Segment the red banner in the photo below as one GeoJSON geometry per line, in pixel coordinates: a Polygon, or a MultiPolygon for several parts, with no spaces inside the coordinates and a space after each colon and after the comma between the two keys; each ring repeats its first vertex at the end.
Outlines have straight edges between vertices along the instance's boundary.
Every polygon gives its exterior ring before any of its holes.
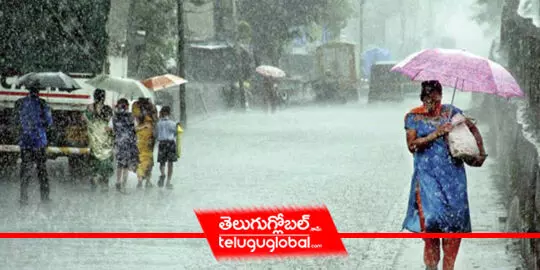
{"type": "Polygon", "coordinates": [[[329,212],[325,205],[314,207],[287,207],[215,210],[194,210],[211,249],[217,260],[231,258],[287,257],[310,256],[346,256],[347,252],[329,212]]]}

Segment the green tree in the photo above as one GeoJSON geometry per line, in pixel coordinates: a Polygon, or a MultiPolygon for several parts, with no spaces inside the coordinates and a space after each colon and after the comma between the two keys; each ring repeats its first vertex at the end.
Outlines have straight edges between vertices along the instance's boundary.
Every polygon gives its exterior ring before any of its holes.
{"type": "Polygon", "coordinates": [[[175,57],[176,17],[175,11],[176,5],[176,0],[160,0],[140,1],[132,0],[131,12],[129,13],[131,23],[127,26],[130,32],[130,38],[128,38],[129,54],[129,77],[145,78],[165,73],[167,73],[166,64],[167,60],[175,57]],[[137,44],[136,37],[138,31],[144,34],[141,44],[137,44]]]}
{"type": "Polygon", "coordinates": [[[323,24],[327,26],[328,31],[335,37],[339,37],[342,29],[346,27],[347,23],[347,19],[353,16],[354,10],[350,4],[349,0],[327,0],[326,7],[322,11],[322,16],[321,20],[323,24]]]}
{"type": "Polygon", "coordinates": [[[0,13],[0,41],[0,67],[4,73],[8,69],[23,73],[34,71],[94,72],[98,73],[102,71],[107,55],[108,36],[106,31],[106,27],[110,6],[110,0],[58,0],[56,1],[34,1],[30,4],[26,1],[4,1],[0,13]]]}
{"type": "Polygon", "coordinates": [[[238,4],[239,16],[251,26],[252,32],[252,44],[256,55],[262,55],[269,59],[272,65],[278,65],[283,49],[292,39],[298,35],[298,32],[290,30],[298,27],[308,27],[312,28],[318,25],[327,25],[329,29],[335,33],[342,29],[351,13],[351,9],[347,0],[313,0],[308,3],[303,0],[262,0],[258,1],[248,0],[238,0],[238,4]]]}

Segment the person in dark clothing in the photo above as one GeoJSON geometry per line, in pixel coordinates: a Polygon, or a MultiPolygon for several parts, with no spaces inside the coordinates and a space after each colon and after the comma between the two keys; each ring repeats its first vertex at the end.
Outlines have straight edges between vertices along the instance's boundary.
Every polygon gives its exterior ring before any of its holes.
{"type": "Polygon", "coordinates": [[[266,108],[266,113],[272,112],[270,113],[275,113],[277,108],[277,91],[276,87],[274,83],[271,79],[267,78],[265,78],[263,83],[264,91],[264,100],[266,108]]]}
{"type": "Polygon", "coordinates": [[[135,128],[135,120],[132,114],[128,111],[129,107],[129,102],[123,98],[118,101],[116,106],[117,108],[116,112],[109,122],[109,130],[113,131],[115,139],[114,143],[117,166],[117,180],[116,187],[117,191],[122,191],[122,189],[126,184],[129,171],[133,171],[136,169],[139,162],[139,152],[137,146],[137,140],[135,128]]]}
{"type": "Polygon", "coordinates": [[[52,126],[52,114],[47,102],[39,97],[39,90],[34,83],[26,89],[30,91],[27,96],[16,101],[14,109],[14,120],[18,125],[21,162],[20,173],[21,181],[20,200],[21,204],[28,204],[28,188],[31,176],[31,170],[35,162],[36,163],[40,187],[41,200],[45,202],[50,200],[49,195],[50,190],[46,163],[47,159],[46,148],[48,144],[47,135],[47,129],[52,126]]]}

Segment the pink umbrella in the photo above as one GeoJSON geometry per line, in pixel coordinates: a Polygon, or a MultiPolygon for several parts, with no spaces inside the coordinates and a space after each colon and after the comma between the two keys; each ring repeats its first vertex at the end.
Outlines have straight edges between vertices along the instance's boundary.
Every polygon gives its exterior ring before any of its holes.
{"type": "Polygon", "coordinates": [[[473,54],[463,50],[447,49],[427,49],[411,55],[395,66],[390,70],[400,72],[415,81],[434,80],[438,80],[442,85],[454,87],[454,94],[452,98],[453,104],[456,89],[469,92],[479,92],[498,95],[507,98],[524,96],[523,92],[516,81],[510,73],[500,65],[488,59],[473,54]]]}
{"type": "Polygon", "coordinates": [[[256,68],[256,72],[264,76],[264,77],[275,78],[281,78],[286,76],[285,72],[282,70],[276,67],[264,65],[262,65],[256,68]]]}

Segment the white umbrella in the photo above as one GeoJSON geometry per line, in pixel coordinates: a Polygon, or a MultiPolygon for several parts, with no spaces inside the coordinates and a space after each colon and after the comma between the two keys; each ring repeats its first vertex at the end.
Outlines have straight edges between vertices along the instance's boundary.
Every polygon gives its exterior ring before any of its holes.
{"type": "Polygon", "coordinates": [[[84,82],[94,87],[118,93],[130,99],[136,99],[140,97],[150,98],[153,103],[155,102],[155,97],[154,93],[143,85],[140,81],[132,79],[116,77],[103,74],[84,82]]]}

